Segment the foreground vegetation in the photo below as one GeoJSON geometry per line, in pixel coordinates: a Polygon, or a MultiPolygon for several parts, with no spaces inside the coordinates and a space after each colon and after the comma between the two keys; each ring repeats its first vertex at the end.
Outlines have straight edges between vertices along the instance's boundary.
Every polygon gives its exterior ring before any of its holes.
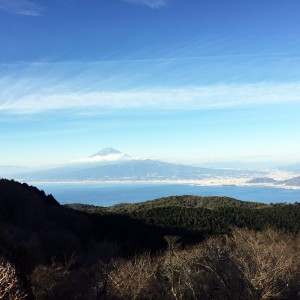
{"type": "Polygon", "coordinates": [[[125,204],[107,208],[82,205],[61,206],[54,199],[33,187],[6,180],[0,180],[0,299],[298,299],[300,295],[300,233],[300,206],[296,204],[269,205],[258,203],[245,202],[223,197],[197,197],[191,196],[171,197],[135,204],[125,204]]]}

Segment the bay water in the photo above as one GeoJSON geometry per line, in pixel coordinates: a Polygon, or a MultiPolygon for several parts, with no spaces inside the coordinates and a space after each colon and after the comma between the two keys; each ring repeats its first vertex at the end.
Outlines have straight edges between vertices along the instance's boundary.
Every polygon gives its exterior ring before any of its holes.
{"type": "Polygon", "coordinates": [[[99,206],[110,206],[122,203],[133,203],[175,195],[217,196],[226,196],[241,200],[247,201],[267,203],[289,203],[300,202],[300,189],[288,189],[268,187],[234,186],[201,186],[182,184],[173,184],[127,183],[122,183],[118,184],[112,183],[82,183],[78,184],[72,183],[68,184],[50,183],[45,184],[34,184],[40,189],[44,190],[46,194],[52,194],[59,203],[63,204],[76,203],[89,204],[99,206]]]}

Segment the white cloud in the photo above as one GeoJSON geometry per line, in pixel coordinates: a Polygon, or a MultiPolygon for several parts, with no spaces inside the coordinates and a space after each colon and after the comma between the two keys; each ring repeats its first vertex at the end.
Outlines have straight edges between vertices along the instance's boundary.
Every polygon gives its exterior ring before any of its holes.
{"type": "MultiPolygon", "coordinates": [[[[267,83],[245,84],[215,85],[195,87],[175,88],[157,88],[138,90],[87,92],[83,91],[71,92],[55,92],[55,86],[50,90],[43,90],[37,91],[33,88],[22,89],[23,85],[19,82],[17,86],[11,86],[5,92],[5,86],[0,83],[0,112],[14,114],[32,114],[54,110],[75,109],[82,113],[99,109],[104,110],[118,109],[116,110],[132,109],[177,110],[185,109],[190,110],[198,109],[199,110],[225,108],[245,106],[254,106],[279,103],[300,103],[300,82],[290,83],[267,83]]],[[[7,86],[7,81],[3,83],[7,86]]]]}
{"type": "MultiPolygon", "coordinates": [[[[0,0],[0,10],[4,11],[8,13],[13,14],[29,16],[40,16],[42,15],[43,7],[42,7],[31,0],[0,0]]],[[[168,0],[122,0],[122,1],[137,5],[141,5],[151,7],[149,8],[157,9],[162,8],[167,6],[167,4],[168,0]]]]}
{"type": "MultiPolygon", "coordinates": [[[[38,63],[3,65],[4,74],[0,74],[0,113],[9,115],[16,114],[35,114],[43,112],[58,110],[76,110],[78,114],[85,115],[97,113],[100,111],[133,109],[170,110],[179,110],[183,109],[192,110],[196,109],[200,110],[236,107],[241,106],[253,106],[278,103],[300,103],[300,81],[282,83],[278,80],[250,83],[234,83],[230,78],[226,84],[226,78],[222,79],[222,83],[204,84],[204,80],[195,80],[191,77],[204,76],[206,68],[199,67],[195,73],[191,70],[189,80],[185,83],[181,78],[190,70],[175,62],[168,64],[161,62],[139,62],[131,61],[127,62],[115,61],[111,62],[91,62],[85,65],[79,62],[59,63],[36,62],[38,63]],[[178,70],[179,76],[171,76],[178,70]]],[[[217,73],[218,69],[211,68],[217,73]]]]}
{"type": "Polygon", "coordinates": [[[166,7],[167,5],[167,0],[123,0],[123,1],[134,4],[148,6],[148,7],[156,9],[166,7]]]}
{"type": "Polygon", "coordinates": [[[33,2],[28,0],[0,0],[0,10],[2,10],[8,13],[21,15],[32,16],[41,16],[41,15],[43,8],[37,5],[33,2]]]}
{"type": "Polygon", "coordinates": [[[106,163],[108,162],[123,161],[132,159],[128,156],[122,153],[114,153],[112,154],[111,154],[103,156],[99,155],[85,158],[83,158],[71,161],[71,163],[81,164],[90,163],[106,163]]]}

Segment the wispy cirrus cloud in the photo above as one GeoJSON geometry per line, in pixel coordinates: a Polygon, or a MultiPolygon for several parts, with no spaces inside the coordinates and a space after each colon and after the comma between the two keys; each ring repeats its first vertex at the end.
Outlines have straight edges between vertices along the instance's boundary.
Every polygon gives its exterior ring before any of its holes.
{"type": "Polygon", "coordinates": [[[42,15],[43,8],[32,1],[28,0],[0,0],[0,10],[7,12],[7,13],[21,15],[37,17],[42,15]]]}
{"type": "MultiPolygon", "coordinates": [[[[62,62],[52,63],[46,62],[1,64],[0,73],[0,111],[1,115],[26,114],[35,114],[50,111],[76,110],[80,115],[112,110],[141,110],[145,109],[156,110],[198,110],[253,106],[292,103],[300,103],[300,83],[298,73],[291,73],[295,76],[275,76],[276,67],[272,66],[274,78],[266,76],[262,79],[257,76],[255,82],[251,76],[251,81],[240,80],[241,67],[234,69],[230,60],[225,64],[226,59],[222,58],[222,66],[218,65],[219,59],[215,60],[210,64],[202,63],[202,60],[183,61],[179,59],[130,61],[62,62]],[[205,78],[209,72],[219,75],[209,82],[205,78]]],[[[251,69],[248,63],[242,67],[256,74],[264,73],[261,69],[251,69]]],[[[290,64],[278,69],[278,73],[283,74],[286,69],[292,65],[290,64]]],[[[294,67],[298,64],[292,61],[294,67]]],[[[253,64],[258,62],[252,59],[253,64]]]]}
{"type": "Polygon", "coordinates": [[[147,6],[151,8],[156,9],[162,8],[167,6],[168,2],[167,0],[123,0],[121,1],[127,2],[132,4],[141,5],[147,6]]]}
{"type": "MultiPolygon", "coordinates": [[[[74,109],[82,113],[90,111],[105,110],[141,110],[145,109],[158,110],[200,110],[254,106],[292,103],[300,103],[300,82],[288,83],[268,83],[217,85],[175,88],[152,88],[140,90],[98,91],[88,91],[64,92],[60,86],[38,90],[34,87],[31,88],[27,86],[27,90],[22,88],[21,82],[14,86],[10,85],[10,89],[5,91],[4,86],[0,84],[2,90],[0,97],[2,100],[0,104],[0,112],[7,114],[36,114],[48,111],[52,111],[74,109]]],[[[7,81],[3,84],[7,85],[7,81]]]]}

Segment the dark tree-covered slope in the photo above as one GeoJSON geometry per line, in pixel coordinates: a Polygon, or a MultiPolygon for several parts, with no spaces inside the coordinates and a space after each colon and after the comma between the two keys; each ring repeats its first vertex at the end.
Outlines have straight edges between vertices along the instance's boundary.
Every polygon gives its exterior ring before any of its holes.
{"type": "Polygon", "coordinates": [[[118,243],[122,253],[128,255],[144,249],[157,250],[164,246],[164,235],[177,235],[182,237],[182,242],[187,243],[201,241],[206,235],[225,234],[230,234],[232,227],[251,228],[257,230],[272,227],[288,232],[296,233],[300,231],[300,205],[268,205],[260,203],[245,202],[225,197],[174,196],[141,203],[119,205],[107,208],[82,205],[81,204],[65,206],[60,205],[54,198],[33,187],[13,181],[5,180],[0,180],[0,251],[9,255],[13,255],[18,259],[20,253],[28,255],[28,259],[22,261],[36,263],[47,260],[54,256],[59,258],[74,253],[86,253],[90,250],[91,244],[107,240],[118,243]]]}
{"type": "Polygon", "coordinates": [[[44,192],[34,187],[23,184],[13,181],[2,179],[0,182],[0,236],[1,240],[0,251],[5,252],[9,255],[13,255],[18,259],[19,252],[30,256],[22,262],[33,260],[39,262],[54,256],[58,257],[76,252],[80,252],[84,247],[91,227],[91,224],[87,217],[74,211],[61,206],[51,195],[46,196],[44,192]]]}
{"type": "MultiPolygon", "coordinates": [[[[268,205],[259,203],[245,202],[225,197],[172,196],[142,203],[118,205],[108,208],[77,204],[62,206],[51,196],[33,187],[13,181],[0,180],[0,262],[8,262],[15,268],[18,279],[30,299],[99,299],[102,290],[112,296],[106,299],[131,299],[135,297],[113,297],[116,292],[106,288],[105,273],[114,270],[114,280],[121,274],[122,268],[126,268],[126,277],[121,279],[125,284],[137,283],[131,276],[138,266],[143,267],[137,274],[140,279],[146,262],[149,266],[158,253],[162,253],[168,246],[167,242],[179,238],[185,254],[180,266],[185,266],[185,262],[194,266],[191,256],[194,248],[189,247],[203,242],[204,248],[200,251],[206,251],[204,238],[214,236],[215,242],[226,241],[233,237],[237,227],[254,229],[253,234],[271,227],[281,236],[285,237],[288,251],[297,251],[293,242],[300,230],[300,204],[284,204],[268,205]],[[140,265],[135,265],[138,261],[136,255],[144,255],[140,265]],[[226,238],[219,236],[226,234],[226,238]],[[147,252],[147,257],[143,253],[147,252]]],[[[148,282],[151,290],[157,288],[157,284],[162,282],[163,269],[169,274],[169,268],[156,267],[171,260],[167,251],[166,255],[156,260],[155,274],[159,275],[156,281],[148,282]]],[[[223,292],[221,299],[232,299],[232,289],[227,298],[223,292]]],[[[240,233],[245,235],[246,241],[250,231],[243,229],[240,233]]],[[[215,291],[220,287],[214,283],[210,290],[215,291]]],[[[217,253],[222,245],[217,244],[213,251],[217,253]]],[[[203,274],[205,279],[211,278],[212,273],[203,274]]],[[[190,268],[189,274],[197,274],[190,268]]],[[[294,296],[294,287],[289,294],[294,296]]],[[[230,261],[230,267],[225,270],[231,270],[232,265],[230,261]]],[[[237,285],[242,277],[238,276],[237,285]]],[[[204,256],[194,253],[199,258],[204,256]]],[[[148,294],[142,297],[138,299],[145,299],[148,294]]],[[[166,295],[165,299],[172,299],[166,295]]],[[[178,275],[183,275],[181,270],[178,275]]],[[[195,278],[195,283],[200,278],[195,278]]]]}
{"type": "Polygon", "coordinates": [[[113,215],[126,216],[132,219],[138,220],[149,225],[153,225],[162,228],[172,230],[179,235],[183,233],[193,233],[201,236],[205,235],[230,233],[233,227],[249,228],[257,230],[262,230],[269,227],[276,228],[288,232],[292,232],[296,233],[300,231],[300,206],[297,204],[274,204],[269,205],[261,203],[242,201],[226,197],[202,197],[186,195],[184,196],[176,196],[166,197],[154,200],[132,204],[121,204],[106,208],[77,204],[69,205],[74,209],[87,212],[94,215],[113,215]]]}
{"type": "Polygon", "coordinates": [[[110,211],[117,212],[126,212],[143,210],[151,208],[177,206],[189,208],[201,208],[212,209],[230,207],[253,208],[264,207],[268,205],[262,203],[254,202],[241,201],[233,198],[217,196],[205,197],[186,195],[182,196],[175,196],[165,197],[153,200],[138,203],[122,205],[117,205],[109,208],[110,211]]]}

